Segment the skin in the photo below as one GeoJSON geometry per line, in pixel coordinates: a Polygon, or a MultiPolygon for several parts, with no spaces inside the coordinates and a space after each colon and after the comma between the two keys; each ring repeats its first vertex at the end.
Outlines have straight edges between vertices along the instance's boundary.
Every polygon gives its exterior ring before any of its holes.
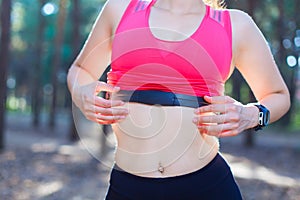
{"type": "MultiPolygon", "coordinates": [[[[68,74],[68,85],[71,92],[73,101],[89,120],[102,124],[113,124],[120,146],[124,149],[129,149],[134,146],[136,152],[143,152],[143,148],[148,145],[154,150],[155,144],[162,138],[150,140],[143,144],[129,137],[118,128],[127,123],[131,112],[133,117],[137,112],[133,104],[115,100],[107,100],[96,95],[101,91],[108,91],[112,96],[121,89],[98,81],[99,77],[110,63],[111,49],[111,44],[115,30],[130,0],[109,0],[99,16],[84,47],[71,67],[68,74]]],[[[230,10],[233,36],[233,54],[231,72],[236,68],[240,71],[252,90],[257,100],[270,110],[270,121],[274,122],[287,112],[290,106],[289,92],[281,76],[264,37],[251,18],[244,12],[237,10],[230,10]]],[[[235,136],[247,129],[255,127],[258,123],[258,109],[253,105],[244,105],[228,96],[218,96],[210,97],[206,96],[205,100],[211,104],[196,109],[186,108],[181,108],[189,117],[191,126],[186,128],[184,132],[191,131],[196,128],[203,135],[222,137],[235,136]]],[[[152,8],[149,21],[150,27],[161,27],[185,33],[180,35],[168,32],[151,30],[154,36],[160,39],[176,41],[185,39],[183,35],[191,35],[199,25],[199,19],[202,19],[205,13],[205,5],[202,1],[186,0],[158,0],[152,8]]],[[[200,139],[195,141],[186,154],[170,167],[170,171],[164,176],[183,174],[201,167],[198,161],[191,161],[190,166],[186,166],[186,159],[191,159],[194,153],[193,149],[199,145],[200,139]]],[[[166,114],[175,112],[177,108],[162,108],[166,114]]],[[[162,176],[158,172],[140,174],[153,177],[162,176]]],[[[146,105],[139,107],[146,113],[151,110],[151,106],[146,105]]],[[[149,163],[164,161],[164,157],[157,160],[148,160],[149,163]]],[[[168,130],[162,131],[165,136],[169,134],[168,130]]],[[[133,124],[131,124],[132,132],[136,130],[133,124]]]]}

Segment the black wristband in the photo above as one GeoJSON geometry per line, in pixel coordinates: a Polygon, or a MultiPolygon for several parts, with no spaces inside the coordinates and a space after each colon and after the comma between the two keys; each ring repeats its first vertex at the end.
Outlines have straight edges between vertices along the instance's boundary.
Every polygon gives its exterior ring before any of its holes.
{"type": "Polygon", "coordinates": [[[254,128],[255,131],[261,130],[261,129],[269,124],[270,117],[270,113],[268,109],[264,106],[260,104],[254,104],[259,110],[259,122],[257,126],[255,127],[254,128]]]}

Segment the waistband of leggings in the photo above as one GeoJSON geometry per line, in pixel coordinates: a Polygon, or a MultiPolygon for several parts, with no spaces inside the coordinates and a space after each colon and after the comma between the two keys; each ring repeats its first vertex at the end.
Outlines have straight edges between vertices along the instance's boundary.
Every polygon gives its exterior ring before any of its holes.
{"type": "Polygon", "coordinates": [[[141,181],[166,181],[177,180],[182,178],[186,178],[195,176],[202,176],[203,180],[206,178],[210,178],[213,180],[217,180],[227,176],[230,172],[230,168],[226,161],[224,160],[223,156],[218,153],[215,156],[207,165],[200,169],[186,174],[176,176],[166,177],[145,177],[136,175],[125,171],[116,164],[114,164],[113,168],[112,173],[116,173],[121,174],[128,177],[129,178],[141,181]]]}
{"type": "Polygon", "coordinates": [[[146,104],[151,105],[172,106],[179,106],[190,107],[195,108],[203,106],[208,104],[204,99],[203,97],[200,97],[182,94],[176,94],[172,92],[168,92],[156,90],[137,90],[133,91],[129,90],[121,90],[115,94],[113,95],[117,98],[115,99],[121,100],[125,102],[133,102],[146,104]]]}

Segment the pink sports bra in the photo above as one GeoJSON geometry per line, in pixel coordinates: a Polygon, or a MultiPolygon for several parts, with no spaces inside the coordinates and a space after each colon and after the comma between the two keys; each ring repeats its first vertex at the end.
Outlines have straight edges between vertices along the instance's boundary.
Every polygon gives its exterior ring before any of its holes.
{"type": "Polygon", "coordinates": [[[232,40],[230,16],[228,10],[216,10],[206,5],[206,13],[200,25],[192,35],[183,41],[167,41],[156,38],[152,33],[149,26],[149,14],[152,6],[156,0],[132,0],[126,10],[118,26],[113,40],[112,51],[111,71],[108,74],[108,83],[112,85],[117,85],[123,90],[156,90],[196,96],[201,97],[205,95],[212,96],[223,95],[224,91],[224,84],[229,75],[232,56],[232,40]]]}

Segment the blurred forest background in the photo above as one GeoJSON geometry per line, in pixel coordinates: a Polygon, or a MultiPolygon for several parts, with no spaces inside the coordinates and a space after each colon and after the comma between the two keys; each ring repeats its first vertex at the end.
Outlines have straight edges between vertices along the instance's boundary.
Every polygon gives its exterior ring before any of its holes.
{"type": "MultiPolygon", "coordinates": [[[[72,103],[66,84],[66,76],[68,69],[85,41],[96,17],[106,0],[0,0],[1,19],[0,24],[0,148],[3,152],[3,157],[0,156],[0,187],[4,188],[2,192],[9,194],[9,189],[22,185],[21,179],[24,173],[33,173],[30,168],[42,171],[47,165],[53,167],[53,175],[50,169],[45,173],[53,176],[57,175],[61,176],[64,171],[69,170],[70,177],[76,178],[75,174],[83,175],[92,178],[87,182],[83,182],[82,176],[73,181],[79,188],[84,186],[78,183],[87,184],[82,191],[92,191],[91,181],[95,175],[91,172],[83,173],[86,169],[83,165],[77,165],[71,161],[72,167],[78,167],[82,170],[59,166],[55,168],[51,163],[34,167],[32,163],[39,162],[43,159],[50,163],[50,155],[57,164],[70,162],[65,156],[61,162],[56,152],[46,152],[51,146],[46,146],[41,155],[35,152],[37,146],[33,146],[32,160],[28,160],[29,152],[22,150],[18,152],[12,147],[13,153],[4,151],[10,145],[5,138],[9,135],[8,132],[16,127],[22,134],[22,139],[30,132],[36,132],[35,138],[39,135],[43,137],[55,132],[59,134],[52,134],[54,138],[61,134],[66,135],[69,141],[77,141],[78,135],[72,115],[72,103]],[[11,168],[14,172],[21,171],[12,179],[11,168]],[[8,177],[7,186],[3,186],[3,178],[8,177]],[[63,128],[58,125],[64,122],[63,128]],[[19,165],[14,164],[19,161],[19,165]]],[[[292,106],[288,114],[279,121],[267,128],[272,134],[279,135],[283,138],[287,135],[298,138],[300,131],[300,19],[299,11],[300,7],[300,0],[226,0],[227,7],[242,9],[251,15],[264,34],[268,42],[280,70],[290,90],[292,106]]],[[[263,164],[266,160],[271,159],[270,154],[273,150],[260,149],[247,151],[245,155],[250,159],[252,154],[255,161],[261,155],[261,164],[270,168],[280,167],[281,161],[291,157],[291,162],[283,164],[283,169],[277,170],[272,180],[274,181],[278,175],[290,172],[289,177],[299,177],[298,165],[299,142],[297,142],[298,151],[280,151],[277,155],[278,160],[273,161],[263,164]]],[[[245,182],[241,179],[240,184],[248,190],[254,189],[247,194],[251,196],[260,189],[267,188],[258,199],[293,199],[291,198],[284,198],[289,192],[292,197],[297,193],[300,199],[300,185],[296,181],[291,184],[280,177],[276,183],[278,187],[270,194],[270,187],[261,184],[270,182],[265,179],[261,182],[245,182]],[[295,182],[296,188],[294,192],[289,189],[295,182]],[[268,194],[270,198],[261,198],[268,194]]],[[[243,103],[253,102],[254,98],[239,72],[235,71],[233,75],[226,86],[227,93],[243,103]]],[[[34,183],[34,178],[24,180],[25,188],[33,188],[40,182],[48,179],[41,174],[34,183]]],[[[243,134],[242,146],[255,146],[255,134],[243,134]]],[[[54,188],[64,187],[53,182],[54,185],[47,186],[46,192],[54,188]]],[[[238,145],[239,151],[233,148],[231,156],[243,152],[238,145]]],[[[19,195],[17,189],[10,194],[19,195]]],[[[247,169],[247,164],[243,163],[243,169],[247,169]]],[[[252,170],[254,165],[248,168],[252,170]]],[[[68,198],[55,198],[59,199],[70,199],[68,198]]]]}
{"type": "MultiPolygon", "coordinates": [[[[105,2],[104,0],[88,0],[84,1],[76,0],[1,0],[1,31],[0,66],[1,70],[0,81],[0,148],[4,148],[5,116],[12,113],[25,114],[31,118],[32,126],[38,127],[44,117],[48,124],[49,128],[55,128],[57,112],[71,113],[71,102],[69,93],[66,86],[66,75],[69,67],[82,46],[98,13],[105,2]]],[[[232,0],[227,2],[228,7],[242,9],[251,15],[261,29],[268,41],[281,72],[290,90],[292,102],[292,109],[281,121],[276,124],[276,128],[282,128],[288,131],[300,130],[300,117],[299,104],[300,94],[299,89],[300,71],[300,16],[298,12],[300,5],[300,0],[267,0],[263,1],[253,0],[232,0]]],[[[253,101],[253,97],[239,73],[236,71],[227,85],[227,93],[244,102],[253,101]]],[[[75,126],[70,119],[70,138],[76,137],[76,130],[71,126],[75,126]]]]}

